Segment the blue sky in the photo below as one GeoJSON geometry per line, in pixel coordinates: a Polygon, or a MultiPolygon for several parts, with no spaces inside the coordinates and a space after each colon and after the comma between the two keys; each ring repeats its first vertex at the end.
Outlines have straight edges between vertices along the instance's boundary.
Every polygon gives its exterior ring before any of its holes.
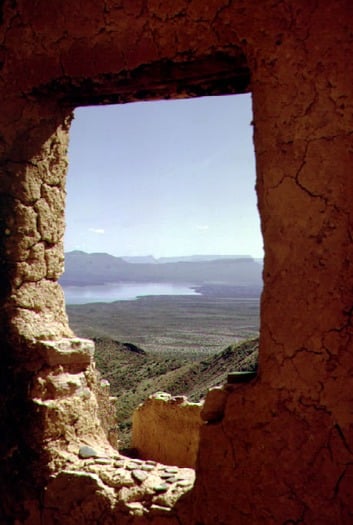
{"type": "Polygon", "coordinates": [[[250,95],[223,96],[183,100],[136,103],[121,105],[80,108],[76,109],[70,135],[66,220],[65,251],[78,249],[90,252],[107,252],[117,256],[132,255],[177,256],[196,254],[249,254],[255,257],[262,257],[262,237],[260,231],[255,191],[255,166],[251,124],[252,116],[250,95]]]}

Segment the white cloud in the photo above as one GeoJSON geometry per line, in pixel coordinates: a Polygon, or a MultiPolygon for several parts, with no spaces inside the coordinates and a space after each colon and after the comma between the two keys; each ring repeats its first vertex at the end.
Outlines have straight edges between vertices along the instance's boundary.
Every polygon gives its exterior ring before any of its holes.
{"type": "Polygon", "coordinates": [[[206,231],[210,228],[209,227],[208,225],[196,225],[195,228],[196,230],[201,231],[206,231]]]}
{"type": "Polygon", "coordinates": [[[105,232],[105,230],[101,228],[88,228],[88,232],[89,231],[96,234],[104,234],[105,232]]]}

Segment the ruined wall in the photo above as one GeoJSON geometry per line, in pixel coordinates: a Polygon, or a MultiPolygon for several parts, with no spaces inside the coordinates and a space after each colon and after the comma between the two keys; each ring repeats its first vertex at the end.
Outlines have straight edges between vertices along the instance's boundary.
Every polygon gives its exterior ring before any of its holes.
{"type": "Polygon", "coordinates": [[[108,381],[101,378],[101,374],[96,369],[96,380],[93,387],[94,393],[97,399],[98,407],[98,416],[102,427],[110,444],[117,450],[119,447],[119,443],[118,422],[116,412],[116,406],[117,398],[110,395],[110,385],[108,381]]]}
{"type": "Polygon", "coordinates": [[[196,460],[199,447],[199,438],[202,421],[200,416],[201,408],[201,403],[189,403],[184,395],[175,397],[163,392],[159,392],[152,395],[134,411],[132,421],[132,446],[136,451],[139,458],[150,459],[169,465],[176,465],[180,467],[195,468],[196,460]]]}
{"type": "Polygon", "coordinates": [[[202,517],[204,523],[231,523],[235,514],[239,523],[285,523],[328,524],[352,522],[352,465],[353,423],[351,410],[353,385],[351,322],[353,264],[352,223],[352,67],[347,54],[352,45],[352,35],[347,31],[353,15],[352,7],[346,3],[294,3],[277,5],[271,16],[261,13],[254,36],[257,49],[252,74],[252,83],[259,203],[265,247],[264,290],[262,297],[259,378],[253,385],[238,387],[227,398],[222,423],[203,427],[199,459],[200,481],[196,491],[201,502],[210,493],[218,493],[217,501],[203,506],[202,517]],[[222,480],[230,492],[220,491],[219,469],[223,469],[222,480]],[[201,482],[208,479],[207,488],[201,482]]]}
{"type": "MultiPolygon", "coordinates": [[[[39,502],[50,473],[57,473],[63,461],[72,461],[87,432],[91,444],[110,451],[99,425],[91,381],[90,352],[83,343],[75,343],[67,323],[62,293],[56,281],[62,270],[66,152],[71,110],[77,105],[252,91],[259,205],[265,249],[264,290],[262,298],[259,376],[254,382],[227,390],[219,420],[203,425],[195,486],[190,500],[183,500],[176,523],[210,525],[216,523],[253,525],[266,523],[349,524],[353,521],[352,472],[353,429],[352,420],[353,387],[351,318],[353,301],[352,184],[352,5],[346,0],[288,0],[284,2],[240,0],[115,1],[55,2],[24,0],[5,0],[0,6],[0,86],[2,105],[0,116],[1,207],[0,279],[1,321],[0,391],[1,429],[1,523],[38,523],[42,511],[39,502]],[[59,396],[52,386],[65,381],[69,380],[59,396]],[[79,425],[87,419],[88,431],[79,425]]],[[[109,524],[115,511],[114,496],[108,491],[112,499],[93,519],[109,524]]],[[[84,512],[71,513],[68,505],[67,516],[79,516],[72,523],[85,523],[84,512]]],[[[165,523],[165,514],[152,523],[165,523]]],[[[52,523],[60,521],[60,507],[52,523]]]]}

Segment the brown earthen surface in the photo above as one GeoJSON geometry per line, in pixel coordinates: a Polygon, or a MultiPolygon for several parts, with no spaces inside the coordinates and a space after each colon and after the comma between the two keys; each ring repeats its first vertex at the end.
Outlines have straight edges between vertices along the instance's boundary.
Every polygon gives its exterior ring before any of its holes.
{"type": "Polygon", "coordinates": [[[199,445],[200,428],[202,424],[200,413],[201,409],[201,403],[190,403],[185,396],[178,396],[174,397],[164,392],[159,392],[152,395],[134,411],[132,421],[132,448],[137,450],[138,457],[145,459],[151,459],[162,463],[176,465],[180,467],[186,467],[195,468],[196,461],[199,445]]]}
{"type": "Polygon", "coordinates": [[[0,524],[64,523],[61,513],[75,523],[114,523],[119,515],[119,523],[259,525],[267,524],[350,525],[353,521],[352,469],[353,431],[352,307],[353,301],[352,183],[353,81],[352,45],[353,7],[347,0],[288,0],[284,1],[220,0],[182,0],[84,1],[6,0],[0,4],[0,167],[0,262],[1,338],[0,371],[1,489],[0,524]],[[71,112],[76,105],[240,92],[252,90],[259,207],[265,248],[264,287],[261,310],[260,364],[258,378],[250,384],[229,388],[217,420],[203,425],[193,495],[174,505],[172,512],[156,509],[137,516],[121,513],[116,494],[105,490],[105,482],[86,474],[72,481],[71,501],[67,500],[60,484],[76,464],[79,447],[86,443],[110,456],[115,454],[101,429],[94,389],[95,374],[86,351],[79,351],[67,322],[62,292],[56,281],[63,269],[63,246],[66,157],[71,112]],[[54,517],[48,517],[58,490],[54,517]]]}
{"type": "Polygon", "coordinates": [[[94,393],[97,399],[98,407],[98,416],[102,427],[110,444],[111,444],[113,448],[118,449],[119,447],[119,442],[118,423],[116,413],[116,404],[117,398],[110,395],[110,385],[108,381],[104,379],[102,379],[100,373],[96,370],[97,380],[94,384],[94,393]]]}

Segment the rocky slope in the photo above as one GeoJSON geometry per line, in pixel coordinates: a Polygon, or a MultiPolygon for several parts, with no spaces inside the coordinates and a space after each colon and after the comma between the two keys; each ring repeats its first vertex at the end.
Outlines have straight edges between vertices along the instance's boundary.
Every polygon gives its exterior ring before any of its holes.
{"type": "Polygon", "coordinates": [[[104,378],[109,380],[111,387],[111,393],[118,398],[117,405],[117,411],[120,430],[120,437],[124,446],[128,446],[131,423],[131,416],[134,409],[151,394],[158,391],[164,391],[174,395],[186,395],[192,401],[198,401],[204,397],[208,389],[225,382],[228,374],[233,371],[242,370],[253,370],[257,367],[258,340],[254,339],[235,345],[231,345],[221,352],[209,357],[202,356],[198,359],[191,361],[183,355],[167,356],[160,354],[149,353],[133,345],[103,338],[95,338],[97,366],[104,378]]]}

